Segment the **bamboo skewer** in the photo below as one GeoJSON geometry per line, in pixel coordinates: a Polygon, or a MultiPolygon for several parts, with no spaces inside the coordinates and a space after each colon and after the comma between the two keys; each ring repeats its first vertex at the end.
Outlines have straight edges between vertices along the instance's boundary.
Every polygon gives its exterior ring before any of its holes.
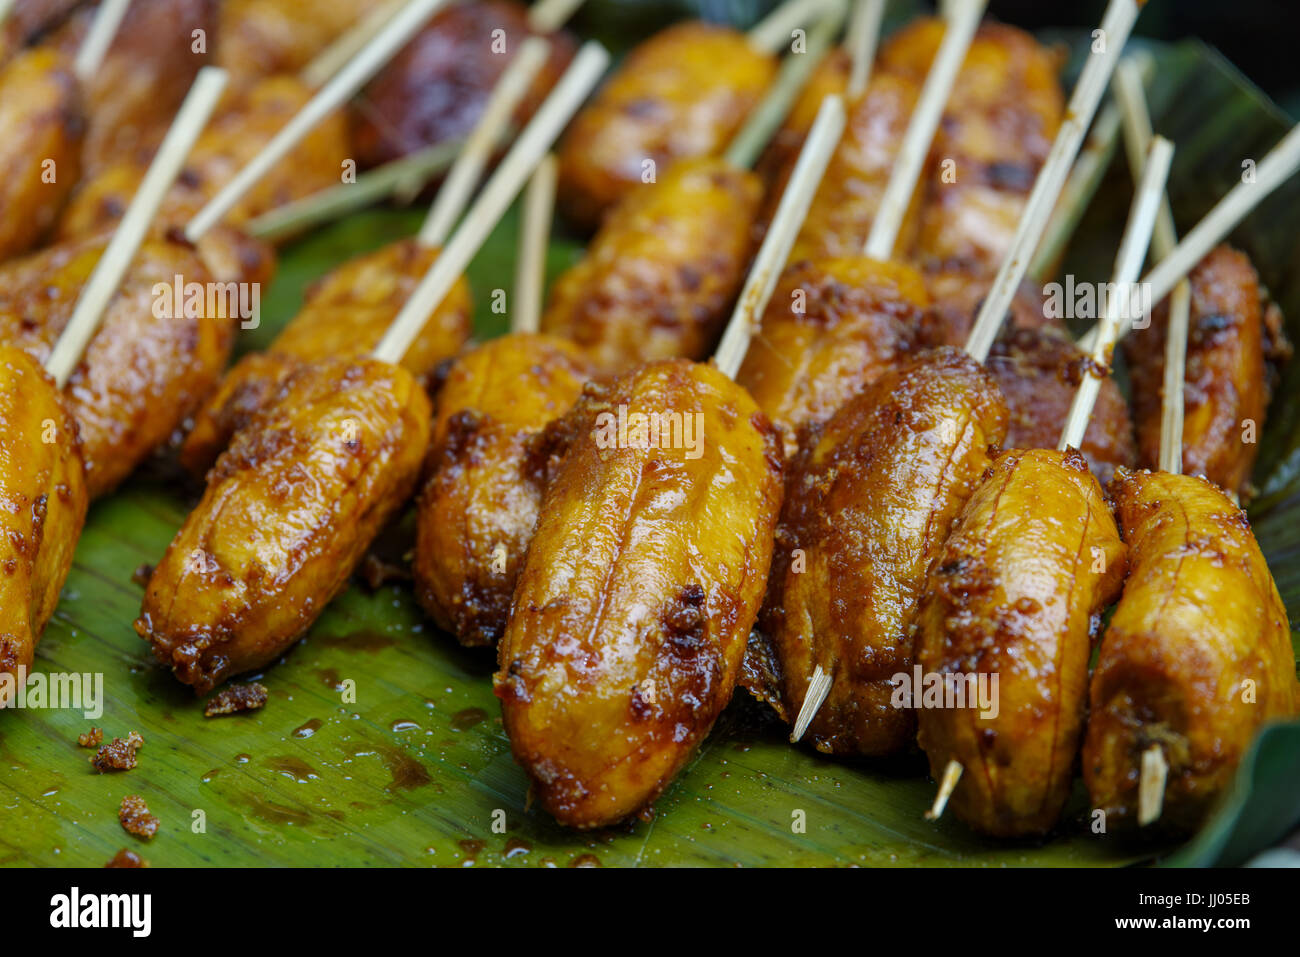
{"type": "Polygon", "coordinates": [[[1046,161],[1037,177],[1009,250],[979,313],[966,344],[966,351],[981,364],[986,358],[1016,291],[1028,268],[1034,251],[1039,245],[1054,207],[1119,57],[1138,14],[1136,0],[1111,0],[1100,27],[1105,40],[1105,52],[1091,54],[1071,95],[1066,115],[1046,161]]]}
{"type": "Polygon", "coordinates": [[[110,47],[130,4],[130,0],[103,0],[96,12],[87,34],[83,40],[74,61],[74,73],[83,85],[93,78],[100,67],[110,47]]]}
{"type": "Polygon", "coordinates": [[[130,204],[79,296],[70,319],[44,365],[60,389],[66,384],[116,292],[165,196],[179,173],[195,141],[210,117],[228,80],[228,74],[220,68],[208,66],[200,70],[130,204]]]}
{"type": "Polygon", "coordinates": [[[582,5],[585,0],[538,0],[529,7],[527,18],[529,29],[540,34],[551,34],[563,27],[582,5]]]}
{"type": "Polygon", "coordinates": [[[343,215],[394,196],[413,183],[421,184],[451,168],[465,141],[457,140],[436,144],[363,173],[352,183],[339,184],[268,211],[244,224],[244,231],[253,237],[273,241],[298,234],[311,226],[335,220],[343,215]]]}
{"type": "Polygon", "coordinates": [[[866,256],[882,261],[892,258],[893,248],[955,80],[978,26],[984,7],[984,0],[954,0],[952,16],[947,24],[942,42],[927,76],[902,142],[864,249],[866,256]]]}
{"type": "Polygon", "coordinates": [[[417,241],[424,246],[438,246],[445,241],[468,202],[502,134],[549,55],[550,43],[539,37],[528,37],[497,82],[481,116],[446,178],[417,236],[417,241]]]}
{"type": "Polygon", "coordinates": [[[805,53],[788,56],[783,62],[777,77],[763,99],[753,110],[724,153],[724,160],[736,168],[751,169],[765,146],[789,113],[805,84],[829,48],[843,21],[843,8],[842,4],[814,25],[808,37],[805,53]]]}
{"type": "MultiPolygon", "coordinates": [[[[1173,145],[1161,136],[1152,140],[1115,264],[1112,286],[1119,290],[1128,290],[1137,283],[1161,205],[1173,151],[1173,145]]],[[[1062,450],[1080,447],[1100,388],[1101,378],[1095,371],[1084,375],[1071,405],[1058,447],[1062,450]]],[[[1091,357],[1095,369],[1109,369],[1111,354],[1119,333],[1121,312],[1130,296],[1123,293],[1110,296],[1091,357]]]]}
{"type": "Polygon", "coordinates": [[[229,211],[249,189],[256,183],[321,121],[348,99],[388,61],[393,54],[412,37],[436,11],[446,4],[449,0],[410,0],[336,75],[334,75],[272,139],[269,143],[224,186],[194,217],[185,227],[185,236],[191,242],[197,241],[229,211]]]}
{"type": "Polygon", "coordinates": [[[964,769],[961,763],[955,760],[949,760],[946,766],[934,801],[930,809],[926,811],[924,816],[928,820],[938,820],[942,815],[948,802],[956,788],[961,778],[964,769]]]}
{"type": "Polygon", "coordinates": [[[845,0],[787,0],[749,30],[747,37],[751,46],[763,52],[774,53],[789,43],[792,31],[806,23],[828,17],[837,17],[842,24],[845,13],[845,0]]]}
{"type": "MultiPolygon", "coordinates": [[[[1161,441],[1158,468],[1173,473],[1181,472],[1182,449],[1184,368],[1190,316],[1191,291],[1189,281],[1184,278],[1177,283],[1170,298],[1162,397],[1161,441]]],[[[1140,74],[1131,62],[1120,63],[1116,76],[1116,95],[1123,113],[1125,140],[1130,168],[1136,182],[1140,177],[1142,159],[1149,147],[1153,132],[1140,74]]],[[[1152,250],[1157,261],[1169,255],[1177,244],[1176,230],[1167,194],[1162,202],[1155,226],[1152,250]]]]}
{"type": "Polygon", "coordinates": [[[311,88],[319,87],[335,74],[384,28],[404,5],[407,0],[388,0],[378,7],[364,15],[355,26],[331,43],[305,66],[298,75],[311,88]]]}
{"type": "Polygon", "coordinates": [[[851,100],[861,95],[866,89],[869,82],[876,49],[878,45],[886,0],[857,0],[850,22],[846,43],[851,55],[851,70],[846,96],[851,100]]]}
{"type": "Polygon", "coordinates": [[[515,302],[511,311],[511,333],[535,333],[539,330],[546,269],[546,257],[553,217],[558,173],[558,164],[554,153],[548,153],[540,162],[529,181],[524,199],[514,285],[515,302]]]}
{"type": "MultiPolygon", "coordinates": [[[[890,259],[908,206],[957,74],[972,40],[984,7],[984,0],[956,0],[953,19],[949,23],[911,117],[881,203],[864,248],[864,255],[883,261],[890,259]]],[[[817,664],[792,728],[791,741],[799,741],[821,707],[832,686],[832,678],[817,664]]]]}
{"type": "MultiPolygon", "coordinates": [[[[1039,282],[1044,281],[1063,255],[1089,204],[1099,187],[1111,163],[1119,143],[1123,120],[1119,104],[1113,98],[1099,112],[1063,189],[1029,269],[1029,278],[1039,282]]],[[[1154,59],[1143,50],[1121,59],[1117,72],[1132,62],[1145,83],[1154,75],[1154,59]]]]}
{"type": "Polygon", "coordinates": [[[824,99],[753,264],[721,340],[714,360],[719,370],[733,380],[738,372],[759,320],[773,293],[779,276],[788,258],[826,168],[842,134],[846,121],[844,103],[838,96],[829,96],[824,99]]]}
{"type": "Polygon", "coordinates": [[[373,352],[375,359],[397,363],[500,219],[531,173],[600,78],[609,63],[609,53],[597,43],[589,42],[580,51],[543,105],[534,116],[496,170],[434,263],[409,298],[373,352]]]}

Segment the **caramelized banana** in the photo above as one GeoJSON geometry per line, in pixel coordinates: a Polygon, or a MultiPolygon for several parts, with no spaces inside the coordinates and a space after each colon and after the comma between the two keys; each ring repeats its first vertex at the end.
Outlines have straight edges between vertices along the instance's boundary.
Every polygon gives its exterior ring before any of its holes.
{"type": "MultiPolygon", "coordinates": [[[[88,491],[93,499],[112,490],[156,449],[166,443],[215,386],[229,357],[237,316],[225,294],[217,315],[195,314],[160,296],[160,289],[173,290],[176,276],[203,289],[234,286],[216,281],[204,257],[204,248],[151,238],[142,245],[66,389],[64,402],[79,425],[88,491]]],[[[106,246],[106,238],[66,242],[0,268],[0,335],[43,362],[72,315],[75,304],[106,246]]]]}
{"type": "Polygon", "coordinates": [[[1286,611],[1244,514],[1220,491],[1201,478],[1146,471],[1120,473],[1111,486],[1132,567],[1123,595],[1105,633],[1090,690],[1090,715],[1083,753],[1083,770],[1094,807],[1106,811],[1108,827],[1127,828],[1136,825],[1142,753],[1159,745],[1168,767],[1160,822],[1168,830],[1187,832],[1200,825],[1217,797],[1229,787],[1237,767],[1261,724],[1295,716],[1300,709],[1300,690],[1286,611]]]}
{"type": "Polygon", "coordinates": [[[420,495],[413,571],[419,600],[437,624],[468,646],[495,644],[503,631],[523,555],[535,525],[543,489],[545,454],[538,446],[544,428],[571,408],[592,376],[590,367],[573,344],[546,335],[516,334],[494,339],[454,362],[439,393],[429,460],[430,474],[420,495]]]}
{"type": "Polygon", "coordinates": [[[915,721],[910,710],[894,706],[892,676],[912,669],[913,624],[927,568],[989,460],[989,447],[1002,441],[1006,428],[1006,408],[991,378],[965,354],[949,347],[917,358],[882,374],[811,435],[791,466],[766,601],[759,626],[779,660],[781,695],[777,710],[790,721],[800,709],[816,666],[833,679],[830,691],[806,733],[818,750],[838,754],[888,755],[905,749],[912,742],[915,721]]]}
{"type": "MultiPolygon", "coordinates": [[[[1183,473],[1202,474],[1231,493],[1247,493],[1270,396],[1271,360],[1285,359],[1290,351],[1284,336],[1280,311],[1264,302],[1257,274],[1246,255],[1220,244],[1189,275],[1192,294],[1185,371],[1183,451],[1183,473]]],[[[1125,355],[1131,373],[1138,440],[1143,464],[1154,468],[1159,456],[1166,328],[1168,323],[1167,303],[1155,309],[1149,329],[1132,331],[1125,341],[1125,355]]]]}
{"type": "MultiPolygon", "coordinates": [[[[309,99],[313,91],[294,76],[277,76],[229,92],[200,136],[155,221],[159,231],[184,225],[198,210],[244,167],[309,99]]],[[[342,162],[350,156],[344,116],[335,112],[320,123],[253,187],[222,220],[234,227],[268,210],[339,183],[342,162]]],[[[112,228],[122,216],[149,166],[150,150],[144,149],[104,166],[92,178],[80,184],[59,223],[58,234],[62,239],[83,236],[112,228]]]]}
{"type": "Polygon", "coordinates": [[[68,65],[51,49],[40,48],[20,53],[0,69],[0,262],[29,250],[51,229],[79,176],[84,120],[78,84],[68,65]]]}
{"type": "MultiPolygon", "coordinates": [[[[527,8],[511,0],[480,0],[472,3],[454,3],[436,14],[426,27],[389,62],[364,91],[355,110],[354,134],[358,160],[365,167],[392,161],[424,147],[468,136],[477,123],[498,80],[530,31],[527,8]],[[495,53],[495,32],[501,30],[508,39],[505,53],[495,53]]],[[[571,37],[561,32],[547,35],[550,51],[546,64],[538,71],[515,115],[516,126],[522,128],[571,61],[576,45],[571,37]]]]}
{"type": "Polygon", "coordinates": [[[689,759],[731,697],[765,582],[782,491],[779,438],[747,394],[711,366],[667,359],[642,366],[607,386],[590,386],[567,420],[571,441],[543,497],[537,525],[520,573],[508,625],[500,643],[496,687],[516,759],[527,769],[544,806],[565,825],[588,828],[615,822],[652,802],[689,759]]]}
{"type": "MultiPolygon", "coordinates": [[[[829,51],[820,61],[803,87],[782,124],[765,147],[756,167],[771,186],[769,193],[779,194],[797,160],[798,154],[813,125],[824,98],[831,95],[845,96],[850,80],[853,59],[848,50],[840,46],[829,51]]],[[[775,201],[768,212],[775,213],[775,201]]],[[[850,108],[850,127],[852,121],[850,108]]]]}
{"type": "Polygon", "coordinates": [[[800,430],[820,426],[851,398],[914,350],[918,325],[929,301],[920,275],[904,264],[880,262],[860,256],[797,263],[789,269],[776,289],[737,376],[737,382],[749,391],[765,414],[781,430],[787,459],[795,456],[800,430]]]}
{"type": "Polygon", "coordinates": [[[264,666],[287,650],[346,585],[350,575],[380,529],[413,492],[430,431],[430,402],[416,380],[401,367],[369,359],[339,359],[301,366],[286,380],[272,402],[237,433],[210,473],[203,498],[176,535],[150,579],[135,631],[152,644],[155,656],[201,695],[231,675],[264,666]]]}
{"type": "Polygon", "coordinates": [[[999,836],[1040,835],[1054,826],[1069,794],[1082,732],[1092,638],[1100,628],[1100,615],[1120,593],[1127,553],[1102,492],[1079,452],[1009,450],[999,456],[964,508],[928,575],[918,617],[916,660],[926,680],[944,681],[944,699],[936,702],[915,689],[912,702],[918,707],[919,739],[937,781],[951,759],[965,768],[949,804],[958,817],[981,832],[999,836]]]}
{"type": "MultiPolygon", "coordinates": [[[[333,357],[360,357],[370,353],[439,254],[439,248],[422,246],[412,239],[399,241],[345,262],[309,287],[301,311],[280,333],[265,353],[248,353],[228,371],[217,390],[201,409],[179,452],[182,465],[199,475],[209,467],[229,441],[296,368],[304,362],[333,357]]],[[[463,277],[450,291],[406,353],[401,364],[418,378],[428,378],[440,363],[458,353],[470,334],[471,294],[463,277]]]]}
{"type": "Polygon", "coordinates": [[[0,708],[7,704],[7,692],[17,689],[18,668],[31,668],[35,646],[55,606],[68,571],[87,510],[87,498],[75,422],[65,409],[55,384],[29,355],[11,346],[0,346],[0,501],[0,538],[3,542],[3,574],[0,578],[0,708]]]}
{"type": "Polygon", "coordinates": [[[575,118],[559,147],[559,199],[568,217],[590,229],[598,226],[606,211],[644,184],[645,161],[654,161],[656,177],[662,180],[675,160],[719,156],[773,81],[776,71],[775,57],[754,48],[743,34],[725,27],[689,21],[661,31],[632,51],[590,104],[575,118]]]}
{"type": "Polygon", "coordinates": [[[711,352],[742,284],[753,244],[751,230],[762,194],[758,177],[715,158],[680,163],[663,173],[656,184],[639,185],[615,207],[591,243],[584,258],[556,281],[541,326],[544,332],[575,341],[601,370],[615,375],[643,361],[670,357],[704,358],[711,352]]]}

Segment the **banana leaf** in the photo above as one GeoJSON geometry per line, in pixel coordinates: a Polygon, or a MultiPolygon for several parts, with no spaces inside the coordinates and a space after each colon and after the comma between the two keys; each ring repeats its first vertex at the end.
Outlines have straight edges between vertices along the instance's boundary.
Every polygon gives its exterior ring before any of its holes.
{"type": "MultiPolygon", "coordinates": [[[[0,712],[0,864],[98,866],[127,846],[156,866],[360,865],[515,866],[815,865],[1110,866],[1159,861],[1188,865],[1243,862],[1300,823],[1300,723],[1264,733],[1218,813],[1191,842],[1129,844],[1092,832],[1081,786],[1056,833],[1043,841],[997,842],[977,837],[950,816],[933,825],[922,818],[934,791],[919,755],[891,762],[834,762],[785,742],[785,732],[758,704],[739,694],[699,753],[656,804],[654,817],[595,832],[566,832],[528,801],[526,776],[513,762],[490,684],[492,653],[465,650],[424,620],[405,582],[353,587],[330,606],[306,638],[259,677],[271,694],[265,709],[205,720],[201,703],[157,666],[131,627],[143,593],[134,570],[158,559],[196,497],[196,490],[163,471],[141,476],[93,507],[60,605],[37,652],[38,671],[101,673],[106,697],[103,716],[92,721],[74,709],[0,712]],[[76,738],[93,723],[117,738],[137,730],[146,740],[134,771],[95,774],[76,738]],[[140,794],[162,824],[148,844],[125,834],[115,815],[126,794],[140,794]]],[[[1152,97],[1157,129],[1178,144],[1171,191],[1179,226],[1185,229],[1237,179],[1243,158],[1259,158],[1290,123],[1222,59],[1198,42],[1160,48],[1152,97]]],[[[1288,374],[1265,431],[1257,483],[1265,490],[1251,516],[1293,620],[1300,609],[1300,362],[1288,374]]],[[[379,210],[322,229],[284,252],[280,274],[264,299],[262,328],[245,333],[240,348],[261,348],[294,312],[306,284],[346,257],[415,231],[419,210],[379,210]]],[[[1232,238],[1252,256],[1300,342],[1295,236],[1300,226],[1300,182],[1268,201],[1232,238]]],[[[1132,186],[1118,163],[1077,235],[1067,268],[1086,279],[1107,274],[1132,186]]],[[[492,289],[510,286],[516,225],[513,213],[498,229],[471,268],[480,338],[504,332],[508,317],[491,311],[492,289]]],[[[557,236],[548,263],[552,277],[580,254],[577,240],[557,236]]],[[[383,545],[399,556],[410,536],[409,514],[383,545]]]]}

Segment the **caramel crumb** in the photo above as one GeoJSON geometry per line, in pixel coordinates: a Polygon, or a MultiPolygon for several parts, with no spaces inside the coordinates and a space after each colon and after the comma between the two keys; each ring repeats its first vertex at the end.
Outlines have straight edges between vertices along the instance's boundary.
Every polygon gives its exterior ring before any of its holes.
{"type": "Polygon", "coordinates": [[[149,813],[147,805],[144,799],[138,795],[129,795],[123,798],[118,814],[119,820],[125,830],[129,833],[146,840],[152,839],[158,830],[159,818],[149,813]]]}
{"type": "Polygon", "coordinates": [[[90,760],[96,771],[103,773],[114,770],[128,770],[134,768],[137,762],[136,753],[144,743],[143,737],[133,730],[126,739],[114,738],[110,744],[102,746],[90,760]]]}
{"type": "Polygon", "coordinates": [[[147,862],[136,853],[128,849],[123,848],[108,862],[104,866],[107,868],[143,868],[149,866],[147,862]]]}
{"type": "Polygon", "coordinates": [[[205,717],[219,716],[259,709],[265,705],[268,695],[267,689],[259,683],[255,683],[231,685],[218,692],[207,704],[204,711],[205,717]]]}
{"type": "Polygon", "coordinates": [[[97,747],[102,743],[103,735],[102,729],[93,725],[89,731],[78,736],[78,740],[79,746],[86,748],[97,747]]]}

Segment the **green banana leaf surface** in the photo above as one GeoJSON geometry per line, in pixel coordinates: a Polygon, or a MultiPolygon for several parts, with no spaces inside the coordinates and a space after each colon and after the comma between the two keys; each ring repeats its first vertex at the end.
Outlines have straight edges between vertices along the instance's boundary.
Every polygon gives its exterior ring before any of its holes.
{"type": "MultiPolygon", "coordinates": [[[[143,595],[136,569],[158,560],[199,492],[160,465],[93,506],[59,607],[38,649],[36,670],[103,674],[104,713],[93,721],[72,709],[0,712],[0,864],[100,866],[126,846],[155,866],[372,865],[448,866],[883,865],[1017,866],[1242,863],[1300,825],[1300,723],[1266,731],[1216,816],[1190,842],[1130,844],[1091,830],[1086,795],[1079,787],[1057,832],[1041,842],[988,841],[949,816],[934,824],[922,818],[935,789],[919,756],[886,763],[833,761],[786,742],[786,729],[739,692],[698,755],[657,803],[653,817],[595,832],[567,832],[529,802],[526,776],[512,759],[491,686],[492,652],[464,650],[424,619],[405,581],[355,585],[329,607],[304,640],[260,676],[271,696],[263,710],[205,720],[201,701],[159,668],[132,628],[143,595]],[[103,727],[106,739],[138,731],[145,741],[135,770],[97,775],[76,738],[93,724],[103,727]],[[140,794],[162,823],[152,842],[130,837],[116,820],[119,803],[128,794],[140,794]]],[[[1239,179],[1244,158],[1261,158],[1290,123],[1212,50],[1191,42],[1159,48],[1151,98],[1157,128],[1178,146],[1170,190],[1177,219],[1184,230],[1239,179]]],[[[1300,620],[1300,361],[1289,369],[1262,439],[1254,526],[1293,620],[1300,620]]],[[[285,248],[279,274],[264,299],[262,327],[242,334],[240,350],[262,348],[294,313],[306,284],[344,259],[416,230],[420,209],[361,212],[285,248]]],[[[1300,342],[1300,183],[1292,183],[1263,205],[1232,237],[1253,258],[1300,342]]],[[[1127,169],[1117,161],[1078,234],[1066,268],[1087,280],[1107,275],[1132,190],[1127,169]]],[[[492,292],[512,284],[516,221],[512,211],[470,269],[479,339],[503,333],[509,316],[492,312],[492,292]]],[[[581,245],[558,231],[547,263],[552,277],[580,256],[581,245]]],[[[409,547],[410,515],[381,545],[395,557],[409,547]]]]}

